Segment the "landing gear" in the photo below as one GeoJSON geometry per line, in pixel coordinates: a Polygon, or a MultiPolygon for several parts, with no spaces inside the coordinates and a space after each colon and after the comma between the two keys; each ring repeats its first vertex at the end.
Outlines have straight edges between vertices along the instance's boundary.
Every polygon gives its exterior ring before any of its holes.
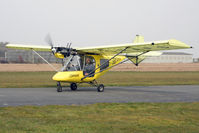
{"type": "MultiPolygon", "coordinates": [[[[62,92],[63,90],[62,89],[61,82],[57,82],[57,92],[62,92]]],[[[72,91],[73,89],[73,91],[77,90],[77,84],[75,83],[71,83],[70,87],[72,91]]]]}
{"type": "Polygon", "coordinates": [[[71,83],[70,87],[72,91],[73,91],[77,90],[77,84],[75,83],[71,83]]]}
{"type": "Polygon", "coordinates": [[[104,85],[103,84],[99,84],[97,88],[98,92],[103,92],[104,90],[104,85]]]}
{"type": "Polygon", "coordinates": [[[88,83],[91,85],[97,87],[97,91],[99,92],[103,92],[104,90],[104,85],[102,84],[98,84],[96,80],[94,80],[88,83]]]}
{"type": "MultiPolygon", "coordinates": [[[[88,83],[89,84],[93,86],[97,87],[97,91],[99,92],[103,92],[104,90],[104,85],[102,84],[98,84],[96,80],[94,80],[88,83]]],[[[57,84],[57,92],[62,92],[63,90],[61,84],[62,83],[58,81],[57,84]]],[[[76,91],[77,89],[77,84],[76,83],[72,83],[71,82],[70,87],[72,91],[76,91]]]]}
{"type": "Polygon", "coordinates": [[[62,92],[62,87],[60,82],[57,82],[57,92],[62,92]]]}

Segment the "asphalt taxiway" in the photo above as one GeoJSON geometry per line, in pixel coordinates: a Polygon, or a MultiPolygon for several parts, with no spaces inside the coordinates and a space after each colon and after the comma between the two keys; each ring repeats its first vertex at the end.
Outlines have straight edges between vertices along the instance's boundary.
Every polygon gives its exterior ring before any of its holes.
{"type": "Polygon", "coordinates": [[[65,90],[60,93],[56,92],[56,88],[0,88],[0,107],[7,106],[32,105],[68,105],[75,104],[80,105],[85,104],[102,103],[106,102],[107,103],[116,103],[139,102],[199,102],[199,85],[181,85],[179,86],[144,86],[122,87],[105,87],[105,92],[97,92],[95,88],[86,88],[84,87],[80,88],[76,91],[72,91],[68,88],[64,88],[65,90]]]}

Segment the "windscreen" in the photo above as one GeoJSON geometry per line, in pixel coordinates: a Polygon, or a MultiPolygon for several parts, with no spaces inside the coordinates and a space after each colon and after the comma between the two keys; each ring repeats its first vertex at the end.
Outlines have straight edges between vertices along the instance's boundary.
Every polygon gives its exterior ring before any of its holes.
{"type": "Polygon", "coordinates": [[[77,55],[72,55],[64,59],[64,65],[62,69],[62,71],[78,71],[82,70],[82,66],[81,63],[82,65],[82,60],[81,56],[77,55]]]}

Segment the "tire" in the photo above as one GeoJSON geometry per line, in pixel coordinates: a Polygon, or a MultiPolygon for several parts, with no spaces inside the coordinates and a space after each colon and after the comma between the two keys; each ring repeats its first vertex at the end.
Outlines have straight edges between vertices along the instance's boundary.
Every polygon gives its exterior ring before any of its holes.
{"type": "Polygon", "coordinates": [[[77,90],[77,84],[75,83],[71,83],[70,87],[72,91],[73,91],[77,90]]]}
{"type": "Polygon", "coordinates": [[[99,92],[103,92],[104,90],[104,86],[105,85],[101,84],[97,87],[97,91],[99,92]]]}
{"type": "Polygon", "coordinates": [[[60,82],[57,82],[57,92],[62,92],[62,87],[60,82]]]}

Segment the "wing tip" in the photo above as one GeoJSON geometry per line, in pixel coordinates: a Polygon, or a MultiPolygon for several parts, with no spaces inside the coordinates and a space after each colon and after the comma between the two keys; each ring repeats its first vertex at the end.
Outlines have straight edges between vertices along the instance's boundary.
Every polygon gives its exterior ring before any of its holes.
{"type": "Polygon", "coordinates": [[[169,44],[175,46],[185,48],[191,48],[191,46],[190,46],[185,43],[175,39],[171,39],[170,41],[169,39],[169,44]]]}

